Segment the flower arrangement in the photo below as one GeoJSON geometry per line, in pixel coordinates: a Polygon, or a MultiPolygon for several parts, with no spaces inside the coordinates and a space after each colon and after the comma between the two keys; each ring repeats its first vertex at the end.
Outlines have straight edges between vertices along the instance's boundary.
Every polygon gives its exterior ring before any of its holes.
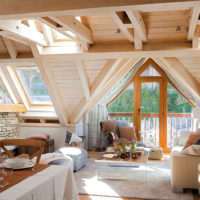
{"type": "Polygon", "coordinates": [[[115,140],[116,144],[120,146],[120,152],[122,153],[126,153],[126,147],[127,147],[129,143],[127,139],[123,138],[119,138],[115,140]]]}

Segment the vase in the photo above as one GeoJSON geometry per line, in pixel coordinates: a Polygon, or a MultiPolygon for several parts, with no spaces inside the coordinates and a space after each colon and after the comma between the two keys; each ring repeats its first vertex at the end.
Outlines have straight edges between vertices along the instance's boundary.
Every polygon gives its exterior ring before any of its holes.
{"type": "Polygon", "coordinates": [[[135,146],[131,146],[130,149],[131,153],[135,153],[136,151],[136,146],[134,145],[135,146]]]}
{"type": "Polygon", "coordinates": [[[120,147],[120,152],[121,154],[125,154],[126,152],[126,146],[122,145],[120,147]]]}

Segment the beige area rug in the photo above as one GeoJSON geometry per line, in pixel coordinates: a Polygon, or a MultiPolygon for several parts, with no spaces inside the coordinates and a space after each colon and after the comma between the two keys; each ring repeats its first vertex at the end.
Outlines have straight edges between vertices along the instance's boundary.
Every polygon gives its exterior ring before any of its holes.
{"type": "Polygon", "coordinates": [[[106,167],[101,169],[99,175],[106,177],[119,178],[119,172],[120,174],[120,178],[131,178],[135,177],[137,179],[131,180],[115,180],[101,179],[97,178],[97,172],[98,174],[97,165],[94,158],[90,158],[86,167],[83,168],[74,174],[79,194],[86,194],[104,196],[122,197],[126,197],[156,200],[193,200],[193,196],[191,190],[187,193],[181,194],[177,193],[173,193],[170,186],[170,175],[171,171],[169,167],[169,161],[167,160],[163,162],[155,161],[150,161],[147,167],[147,183],[145,177],[145,167],[142,168],[141,171],[136,168],[126,167],[110,168],[106,167]],[[120,172],[117,170],[123,170],[120,172]]]}

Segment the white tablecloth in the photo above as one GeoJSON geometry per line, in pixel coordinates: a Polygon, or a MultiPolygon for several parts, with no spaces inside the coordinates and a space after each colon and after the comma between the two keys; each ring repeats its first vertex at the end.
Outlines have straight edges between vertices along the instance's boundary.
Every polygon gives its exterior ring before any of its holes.
{"type": "Polygon", "coordinates": [[[0,194],[0,200],[78,200],[78,194],[75,182],[72,171],[68,166],[57,165],[53,165],[34,175],[29,177],[21,182],[1,193],[0,194]]]}

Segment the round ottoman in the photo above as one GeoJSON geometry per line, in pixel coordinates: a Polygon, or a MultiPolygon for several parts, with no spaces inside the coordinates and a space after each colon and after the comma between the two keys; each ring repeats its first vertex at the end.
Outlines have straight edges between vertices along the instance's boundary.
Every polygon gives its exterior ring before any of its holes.
{"type": "Polygon", "coordinates": [[[75,172],[79,170],[81,168],[86,165],[88,158],[88,153],[85,149],[76,147],[62,147],[64,148],[60,148],[60,149],[54,152],[59,153],[61,153],[68,156],[72,158],[74,162],[74,164],[73,168],[75,172]]]}
{"type": "Polygon", "coordinates": [[[154,147],[150,149],[149,159],[155,160],[159,160],[162,159],[163,153],[163,148],[161,147],[154,147]]]}

